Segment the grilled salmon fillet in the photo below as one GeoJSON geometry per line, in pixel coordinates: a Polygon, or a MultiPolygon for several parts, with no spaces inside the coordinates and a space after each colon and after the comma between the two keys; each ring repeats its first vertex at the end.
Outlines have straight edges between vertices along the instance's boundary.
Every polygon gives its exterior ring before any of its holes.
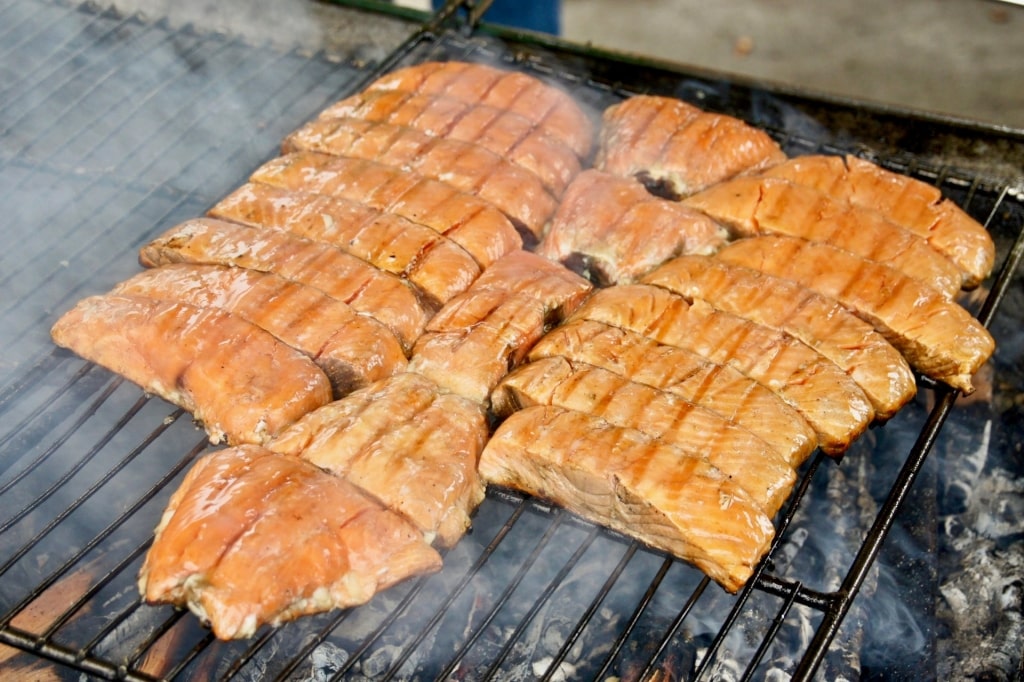
{"type": "Polygon", "coordinates": [[[690,456],[675,447],[636,430],[615,426],[585,413],[539,405],[516,412],[500,425],[481,453],[480,472],[489,483],[514,488],[554,502],[587,519],[606,526],[693,563],[729,591],[736,591],[745,583],[768,548],[774,532],[770,519],[738,484],[701,457],[690,456]]]}
{"type": "Polygon", "coordinates": [[[544,238],[536,249],[537,253],[586,273],[589,278],[608,284],[631,282],[671,257],[685,253],[710,254],[722,245],[728,237],[726,230],[708,217],[683,205],[653,196],[638,181],[591,169],[580,174],[568,188],[544,238]]]}
{"type": "Polygon", "coordinates": [[[690,300],[698,299],[706,301],[716,308],[788,333],[813,348],[843,369],[860,387],[873,405],[877,419],[888,419],[916,394],[916,383],[911,369],[901,354],[872,327],[833,299],[821,295],[797,283],[710,257],[684,256],[667,262],[644,278],[642,282],[661,286],[690,300]]]}
{"type": "Polygon", "coordinates": [[[308,358],[250,322],[223,310],[198,308],[189,304],[130,296],[106,295],[85,298],[56,322],[50,332],[55,343],[140,385],[143,389],[185,409],[201,422],[214,444],[225,440],[230,444],[264,443],[304,414],[332,400],[331,384],[325,374],[308,358]]]}
{"type": "Polygon", "coordinates": [[[373,318],[358,314],[349,305],[331,298],[319,290],[275,275],[242,268],[181,263],[166,265],[141,272],[116,286],[111,293],[186,303],[199,308],[218,308],[237,315],[267,331],[285,343],[311,357],[330,379],[335,398],[380,379],[404,370],[407,360],[400,343],[391,331],[373,318]]]}
{"type": "Polygon", "coordinates": [[[545,224],[557,207],[556,201],[536,175],[514,164],[505,158],[478,145],[448,138],[433,137],[412,128],[352,118],[330,118],[311,121],[287,137],[282,147],[282,152],[310,151],[374,161],[418,174],[450,185],[460,191],[475,195],[491,203],[522,228],[539,240],[545,224]]]}
{"type": "Polygon", "coordinates": [[[360,92],[329,107],[330,114],[320,119],[353,118],[410,127],[432,136],[449,138],[475,144],[504,157],[538,177],[554,196],[560,196],[574,176],[581,171],[580,160],[566,142],[547,134],[532,121],[518,113],[478,103],[465,102],[442,93],[425,94],[411,91],[370,89],[360,92]]]}
{"type": "Polygon", "coordinates": [[[796,184],[780,178],[742,177],[718,185],[686,199],[683,203],[706,213],[729,227],[739,236],[756,236],[766,234],[783,234],[825,243],[891,266],[951,297],[960,289],[961,277],[956,266],[921,237],[888,220],[880,213],[870,208],[835,200],[815,188],[796,184]]]}
{"type": "Polygon", "coordinates": [[[591,414],[615,425],[637,429],[674,446],[692,456],[703,457],[741,486],[769,516],[773,516],[790,494],[795,478],[794,470],[778,452],[750,431],[731,422],[721,415],[675,395],[644,384],[634,382],[602,368],[557,357],[551,357],[528,363],[514,370],[499,383],[491,397],[492,410],[501,418],[529,406],[549,405],[591,414]]]}
{"type": "MultiPolygon", "coordinates": [[[[547,135],[563,141],[581,158],[589,156],[593,143],[593,125],[589,117],[569,94],[539,79],[521,72],[509,71],[482,64],[451,61],[447,62],[427,62],[399,69],[383,76],[369,85],[367,91],[391,91],[414,92],[426,95],[442,95],[470,104],[487,106],[523,116],[547,135]]],[[[321,117],[330,118],[336,116],[331,106],[321,113],[321,117]]]]}
{"type": "Polygon", "coordinates": [[[196,218],[174,227],[140,249],[140,262],[148,268],[175,262],[225,265],[275,273],[282,277],[319,289],[331,297],[350,305],[358,312],[372,316],[393,331],[405,349],[410,348],[435,310],[402,280],[328,244],[308,240],[280,230],[262,230],[210,218],[196,218]]]}
{"type": "Polygon", "coordinates": [[[572,361],[600,367],[636,382],[676,394],[687,400],[714,411],[730,421],[746,428],[766,442],[793,467],[799,466],[817,447],[817,437],[802,415],[769,389],[728,365],[713,363],[691,351],[662,344],[632,331],[588,320],[579,320],[558,326],[546,334],[531,349],[527,359],[534,361],[551,357],[562,357],[572,361]]]}
{"type": "Polygon", "coordinates": [[[264,624],[275,626],[299,616],[363,604],[378,592],[413,575],[439,570],[442,560],[409,522],[384,507],[350,483],[300,459],[283,456],[252,444],[207,454],[194,465],[170,500],[140,573],[139,587],[147,601],[186,606],[211,625],[215,635],[222,639],[250,637],[264,624]]]}
{"type": "Polygon", "coordinates": [[[425,377],[409,372],[389,377],[306,415],[267,445],[273,451],[300,457],[349,480],[413,522],[429,540],[444,546],[452,546],[470,526],[470,515],[484,497],[484,487],[475,465],[489,432],[483,407],[447,392],[425,377]]]}
{"type": "Polygon", "coordinates": [[[947,257],[960,269],[964,288],[974,288],[989,275],[993,267],[995,251],[994,242],[985,227],[971,217],[951,200],[943,197],[941,191],[936,187],[906,175],[887,170],[869,161],[850,155],[844,156],[811,155],[794,158],[765,171],[764,175],[784,178],[793,182],[814,187],[833,197],[880,211],[890,220],[927,239],[928,243],[947,257]]]}
{"type": "Polygon", "coordinates": [[[675,98],[638,94],[608,108],[603,113],[595,168],[620,176],[637,176],[657,194],[677,199],[697,192],[742,173],[760,170],[783,161],[787,158],[780,148],[766,133],[730,116],[707,112],[675,98]]]}
{"type": "Polygon", "coordinates": [[[277,188],[257,183],[247,183],[228,195],[207,212],[212,217],[256,227],[284,230],[311,240],[329,243],[383,270],[404,277],[439,305],[467,288],[482,271],[472,255],[452,240],[430,228],[351,200],[277,188]]]}
{"type": "Polygon", "coordinates": [[[300,152],[271,159],[251,175],[251,181],[283,189],[323,194],[359,202],[376,209],[403,217],[410,221],[427,227],[449,238],[470,253],[481,267],[485,268],[512,250],[522,248],[522,239],[512,224],[497,208],[477,196],[461,192],[446,184],[411,172],[363,159],[352,159],[309,152],[300,152]]]}
{"type": "Polygon", "coordinates": [[[911,367],[926,375],[967,393],[973,390],[971,378],[994,352],[994,341],[986,328],[960,306],[893,268],[867,260],[833,247],[789,237],[774,236],[739,240],[719,252],[718,257],[727,262],[760,270],[773,275],[793,280],[824,295],[834,298],[871,324],[904,355],[911,367]]]}
{"type": "Polygon", "coordinates": [[[632,330],[662,343],[691,350],[715,363],[728,364],[772,390],[802,414],[815,431],[823,451],[832,454],[842,453],[864,431],[874,417],[873,408],[861,389],[837,366],[806,345],[787,334],[715,309],[701,300],[690,304],[679,295],[651,285],[620,285],[599,290],[578,309],[571,319],[588,319],[632,330]]]}

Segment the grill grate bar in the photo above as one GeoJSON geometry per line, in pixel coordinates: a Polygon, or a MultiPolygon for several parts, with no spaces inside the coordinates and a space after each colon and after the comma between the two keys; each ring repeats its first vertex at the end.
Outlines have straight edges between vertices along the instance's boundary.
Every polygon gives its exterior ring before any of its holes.
{"type": "Polygon", "coordinates": [[[778,632],[797,599],[801,586],[797,581],[788,592],[788,595],[776,613],[769,628],[761,639],[758,647],[740,679],[745,680],[754,679],[754,673],[774,641],[778,632]]]}

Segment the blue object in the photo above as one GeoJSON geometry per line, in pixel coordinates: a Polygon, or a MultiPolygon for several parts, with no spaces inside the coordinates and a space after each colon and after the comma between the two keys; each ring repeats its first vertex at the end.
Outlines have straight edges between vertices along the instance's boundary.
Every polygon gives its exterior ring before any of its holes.
{"type": "MultiPolygon", "coordinates": [[[[495,0],[484,14],[483,20],[490,23],[558,35],[560,31],[560,0],[495,0]]],[[[435,10],[444,5],[444,0],[432,0],[435,10]]]]}

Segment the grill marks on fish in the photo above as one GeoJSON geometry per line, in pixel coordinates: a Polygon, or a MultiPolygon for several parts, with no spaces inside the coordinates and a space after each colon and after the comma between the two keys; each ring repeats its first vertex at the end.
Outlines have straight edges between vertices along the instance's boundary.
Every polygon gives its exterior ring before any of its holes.
{"type": "Polygon", "coordinates": [[[831,454],[842,453],[853,440],[860,436],[874,417],[874,411],[861,389],[839,367],[790,335],[715,309],[701,300],[690,304],[681,296],[652,285],[622,285],[598,291],[580,307],[571,319],[587,319],[631,330],[665,344],[678,346],[695,352],[713,362],[730,365],[773,391],[802,414],[815,431],[822,449],[831,454]]]}
{"type": "Polygon", "coordinates": [[[330,297],[319,290],[275,275],[252,270],[214,265],[171,264],[144,271],[115,287],[111,293],[187,303],[198,308],[217,308],[235,314],[267,331],[283,342],[311,357],[330,379],[335,396],[340,396],[404,369],[408,363],[401,345],[390,330],[373,318],[358,314],[351,306],[330,297]]]}
{"type": "Polygon", "coordinates": [[[572,361],[600,367],[636,382],[669,392],[714,411],[730,421],[746,428],[769,444],[795,468],[817,448],[817,437],[803,416],[771,390],[728,365],[714,363],[688,350],[660,343],[629,330],[589,320],[577,320],[560,325],[546,334],[531,350],[527,358],[532,361],[553,357],[562,357],[572,361]]]}
{"type": "Polygon", "coordinates": [[[445,183],[370,160],[345,158],[310,152],[299,152],[271,159],[251,175],[251,181],[283,189],[321,194],[359,202],[383,212],[398,215],[410,221],[427,227],[457,243],[473,256],[481,268],[486,268],[509,252],[522,247],[522,239],[512,224],[497,208],[475,195],[459,191],[445,183]]]}
{"type": "Polygon", "coordinates": [[[329,296],[346,303],[359,312],[372,316],[387,326],[408,350],[433,314],[432,307],[402,280],[328,244],[308,240],[280,230],[262,230],[210,218],[200,218],[187,221],[171,229],[141,249],[140,261],[150,267],[178,262],[227,265],[274,273],[282,277],[319,289],[329,296]]]}
{"type": "Polygon", "coordinates": [[[300,616],[363,604],[379,591],[409,577],[438,570],[442,560],[408,521],[388,510],[353,485],[301,459],[283,456],[257,446],[238,446],[205,456],[194,465],[172,498],[160,522],[140,573],[139,586],[148,601],[186,606],[210,624],[217,638],[226,639],[251,637],[262,624],[277,625],[300,616]]]}
{"type": "Polygon", "coordinates": [[[920,237],[885,218],[881,213],[866,207],[835,200],[814,188],[795,184],[780,178],[744,177],[720,184],[685,200],[686,204],[704,212],[731,228],[740,236],[755,236],[767,234],[784,234],[824,243],[891,266],[950,297],[960,289],[961,275],[954,264],[920,237]]]}
{"type": "Polygon", "coordinates": [[[923,374],[968,393],[973,390],[971,378],[989,358],[994,350],[994,341],[988,331],[962,307],[893,268],[862,258],[828,245],[809,242],[791,237],[774,236],[738,240],[725,248],[716,256],[727,262],[760,270],[773,275],[793,280],[813,290],[837,300],[873,326],[902,353],[912,367],[923,374]]]}
{"type": "Polygon", "coordinates": [[[916,394],[916,384],[910,366],[894,347],[869,324],[860,319],[833,299],[825,297],[797,283],[709,257],[688,256],[670,260],[644,278],[643,283],[658,285],[683,296],[688,300],[701,299],[717,308],[763,325],[786,332],[816,350],[844,370],[860,387],[871,402],[877,418],[888,419],[916,394]]]}
{"type": "Polygon", "coordinates": [[[202,423],[214,444],[225,440],[231,444],[264,443],[306,413],[331,401],[333,391],[326,375],[312,360],[241,317],[218,309],[205,309],[183,303],[132,296],[107,295],[85,298],[56,322],[50,333],[57,344],[132,381],[145,389],[191,412],[202,423]]]}
{"type": "Polygon", "coordinates": [[[832,197],[881,212],[890,220],[926,239],[931,246],[946,256],[961,270],[963,288],[975,288],[991,273],[995,254],[994,242],[987,230],[950,199],[944,198],[938,188],[909,176],[885,169],[872,162],[851,155],[843,156],[810,155],[793,158],[764,172],[766,176],[784,178],[793,182],[813,187],[832,197]]]}
{"type": "Polygon", "coordinates": [[[311,240],[329,243],[385,271],[404,277],[439,305],[467,288],[482,270],[472,255],[455,242],[430,228],[351,200],[277,188],[257,183],[247,183],[219,202],[207,213],[212,217],[261,228],[284,230],[311,240]]]}
{"type": "Polygon", "coordinates": [[[537,253],[571,266],[582,258],[581,268],[592,279],[607,284],[632,282],[664,261],[684,253],[711,254],[726,242],[728,235],[724,228],[706,216],[681,204],[654,197],[638,181],[588,169],[578,176],[568,188],[544,238],[537,248],[537,253]]]}
{"type": "Polygon", "coordinates": [[[535,405],[551,405],[590,414],[618,426],[634,428],[673,445],[692,456],[703,457],[741,486],[770,517],[776,513],[790,493],[796,474],[783,457],[755,434],[727,420],[723,416],[680,397],[640,383],[636,383],[600,367],[572,362],[564,358],[550,357],[523,365],[506,376],[492,394],[491,405],[498,416],[507,416],[516,410],[535,405]]]}
{"type": "Polygon", "coordinates": [[[784,161],[786,157],[777,144],[766,133],[730,116],[707,112],[674,98],[638,94],[604,110],[595,167],[609,173],[626,177],[638,177],[656,194],[676,199],[690,195],[742,173],[763,169],[784,161]]]}
{"type": "Polygon", "coordinates": [[[480,405],[445,391],[427,378],[414,373],[402,373],[380,381],[304,416],[267,446],[274,451],[300,457],[349,480],[413,522],[430,542],[435,539],[443,546],[452,546],[470,526],[470,515],[484,497],[484,487],[475,466],[489,431],[484,410],[480,405]]]}
{"type": "Polygon", "coordinates": [[[731,592],[743,585],[768,547],[774,532],[770,519],[737,483],[702,457],[691,456],[673,446],[634,429],[616,426],[585,413],[547,406],[534,406],[514,413],[499,426],[480,457],[480,472],[490,483],[517,489],[552,501],[592,521],[620,531],[643,542],[691,562],[731,592]]]}

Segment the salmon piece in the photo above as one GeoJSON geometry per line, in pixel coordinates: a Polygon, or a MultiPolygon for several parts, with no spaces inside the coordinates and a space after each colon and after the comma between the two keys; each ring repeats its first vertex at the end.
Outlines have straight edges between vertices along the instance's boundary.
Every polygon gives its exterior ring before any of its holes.
{"type": "Polygon", "coordinates": [[[407,360],[400,343],[391,331],[374,319],[357,313],[349,305],[331,298],[319,290],[269,273],[215,265],[183,264],[166,265],[141,272],[113,288],[113,294],[182,302],[200,308],[217,308],[236,315],[267,331],[283,342],[312,358],[330,379],[335,398],[405,369],[407,360]]]}
{"type": "Polygon", "coordinates": [[[314,241],[326,242],[381,269],[406,279],[439,305],[465,290],[482,271],[472,255],[452,240],[427,227],[351,200],[296,191],[289,191],[257,183],[247,183],[233,192],[208,211],[208,216],[256,227],[283,230],[314,241]]]}
{"type": "Polygon", "coordinates": [[[765,171],[766,176],[784,178],[796,183],[813,187],[832,197],[881,212],[890,220],[927,239],[928,243],[948,258],[961,270],[963,288],[974,288],[987,278],[993,267],[995,252],[994,242],[985,227],[971,217],[951,200],[944,198],[938,188],[909,176],[887,170],[869,161],[850,155],[844,157],[819,155],[796,157],[765,171]]]}
{"type": "Polygon", "coordinates": [[[306,415],[267,446],[274,451],[300,457],[354,483],[415,524],[429,541],[436,541],[444,547],[452,546],[468,529],[472,512],[484,498],[484,486],[475,466],[489,432],[482,406],[444,391],[425,377],[405,372],[379,382],[306,415]]]}
{"type": "Polygon", "coordinates": [[[778,145],[765,133],[734,117],[706,112],[680,100],[668,97],[637,95],[608,108],[604,112],[595,167],[606,172],[626,177],[636,176],[656,194],[675,199],[691,195],[740,174],[760,170],[782,162],[787,158],[778,145]]]}
{"type": "Polygon", "coordinates": [[[774,516],[789,495],[796,477],[792,467],[764,441],[746,429],[728,421],[721,415],[675,395],[628,379],[596,366],[572,362],[564,358],[552,357],[525,364],[513,371],[498,384],[491,397],[492,410],[500,417],[505,417],[518,410],[535,405],[549,405],[586,413],[618,426],[636,429],[675,446],[693,457],[703,457],[741,486],[769,516],[774,516]]]}
{"type": "Polygon", "coordinates": [[[434,311],[414,290],[399,278],[383,271],[328,244],[312,241],[278,230],[260,230],[211,218],[197,218],[172,228],[140,250],[140,262],[148,268],[177,262],[224,265],[274,273],[282,277],[319,289],[331,297],[348,304],[357,311],[375,318],[393,331],[405,349],[409,349],[434,311]]]}
{"type": "Polygon", "coordinates": [[[951,297],[960,289],[961,277],[955,265],[920,237],[888,220],[881,214],[871,209],[834,200],[827,195],[811,187],[801,186],[779,178],[743,177],[724,183],[686,199],[684,203],[711,216],[734,230],[737,235],[746,237],[768,234],[782,234],[824,243],[891,266],[951,297]]]}
{"type": "Polygon", "coordinates": [[[801,413],[815,431],[822,450],[830,454],[840,454],[865,430],[874,417],[872,406],[861,389],[836,365],[790,335],[715,309],[700,300],[690,304],[680,295],[649,285],[621,285],[597,291],[570,319],[588,319],[631,330],[662,343],[691,350],[713,362],[730,365],[769,388],[801,413]]]}
{"type": "Polygon", "coordinates": [[[448,184],[459,191],[475,195],[489,202],[525,231],[539,239],[546,223],[557,207],[557,202],[535,175],[513,164],[505,158],[478,145],[447,138],[432,137],[412,128],[364,121],[353,118],[330,118],[311,121],[288,137],[282,147],[283,153],[309,151],[374,161],[412,172],[448,184]]]}
{"type": "Polygon", "coordinates": [[[561,325],[551,330],[531,348],[527,359],[534,361],[550,357],[563,357],[571,361],[604,368],[632,381],[672,393],[720,414],[731,422],[744,427],[765,441],[795,469],[817,448],[817,437],[802,415],[766,387],[727,365],[713,363],[691,351],[662,344],[629,330],[587,320],[580,320],[561,325]]]}
{"type": "Polygon", "coordinates": [[[412,173],[367,160],[351,159],[308,152],[300,152],[271,160],[255,171],[251,177],[253,181],[288,190],[312,192],[359,202],[387,213],[398,215],[446,236],[470,253],[484,269],[508,252],[522,247],[522,239],[509,220],[494,206],[474,195],[461,192],[446,184],[412,173]]]}
{"type": "Polygon", "coordinates": [[[769,547],[774,531],[770,519],[739,485],[703,458],[688,455],[675,447],[636,430],[612,425],[589,414],[539,405],[515,413],[499,426],[481,454],[480,471],[490,484],[514,488],[554,502],[583,517],[690,562],[732,593],[746,582],[769,547]]]}
{"type": "MultiPolygon", "coordinates": [[[[428,62],[396,70],[383,76],[368,86],[367,91],[393,91],[414,92],[424,95],[441,95],[475,105],[484,105],[523,116],[548,135],[565,143],[581,158],[589,156],[593,142],[594,130],[590,118],[568,93],[539,79],[521,72],[504,70],[482,64],[454,62],[428,62]]],[[[327,119],[335,115],[329,106],[321,115],[327,119]]]]}
{"type": "Polygon", "coordinates": [[[303,615],[360,605],[379,592],[411,576],[439,570],[442,560],[414,527],[345,480],[325,472],[304,460],[279,455],[259,446],[245,445],[216,452],[200,459],[188,473],[164,513],[140,573],[139,587],[146,600],[186,606],[211,626],[218,639],[250,638],[262,625],[276,626],[303,615]]]}
{"type": "Polygon", "coordinates": [[[449,138],[478,145],[508,160],[539,178],[553,196],[560,196],[574,176],[581,171],[580,162],[574,151],[562,141],[547,134],[530,120],[517,113],[477,103],[470,103],[450,97],[443,93],[429,94],[397,90],[368,90],[356,94],[330,107],[330,116],[321,119],[352,118],[413,128],[431,136],[449,138]]]}
{"type": "Polygon", "coordinates": [[[658,285],[683,296],[688,300],[700,299],[719,309],[787,333],[813,348],[844,370],[860,387],[871,402],[878,419],[889,419],[916,394],[916,383],[911,369],[902,355],[869,324],[860,319],[833,299],[821,295],[797,283],[709,257],[689,256],[669,261],[643,279],[644,283],[658,285]]]}
{"type": "Polygon", "coordinates": [[[580,174],[568,188],[546,234],[536,252],[587,274],[589,278],[604,284],[629,283],[673,256],[690,253],[711,254],[723,244],[729,236],[725,229],[703,214],[677,203],[654,197],[637,181],[591,169],[580,174]]]}
{"type": "Polygon", "coordinates": [[[332,396],[329,379],[310,359],[244,319],[218,309],[203,309],[182,303],[127,296],[108,295],[85,298],[57,321],[50,331],[54,342],[116,373],[189,412],[202,423],[212,443],[226,441],[233,444],[264,443],[307,412],[329,402],[332,396]]]}
{"type": "Polygon", "coordinates": [[[962,307],[893,268],[861,258],[830,246],[782,236],[738,240],[724,249],[717,255],[724,261],[795,281],[823,295],[834,298],[871,324],[901,353],[915,370],[967,393],[973,390],[971,379],[994,352],[994,341],[988,331],[962,307]]]}

